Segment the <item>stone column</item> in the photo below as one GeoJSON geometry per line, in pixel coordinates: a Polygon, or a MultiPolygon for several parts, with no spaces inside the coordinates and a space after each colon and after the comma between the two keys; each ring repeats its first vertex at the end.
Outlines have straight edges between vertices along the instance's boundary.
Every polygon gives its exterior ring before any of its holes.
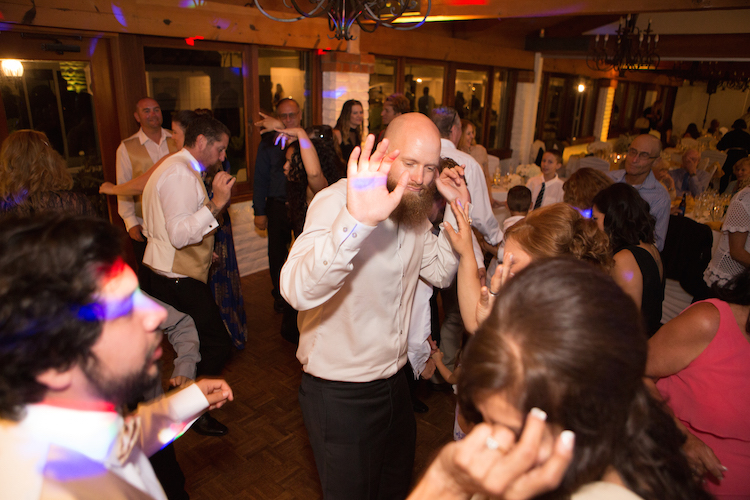
{"type": "Polygon", "coordinates": [[[322,115],[323,123],[331,126],[335,125],[345,101],[352,99],[360,101],[363,107],[365,120],[363,124],[364,130],[363,140],[369,129],[368,117],[369,113],[369,86],[370,76],[375,70],[375,56],[371,54],[357,54],[341,52],[331,52],[322,56],[321,62],[322,70],[323,98],[322,115]]]}
{"type": "Polygon", "coordinates": [[[608,132],[610,124],[612,108],[617,84],[617,80],[603,79],[599,81],[599,92],[597,100],[596,111],[593,134],[599,141],[606,142],[608,137],[608,132]]]}

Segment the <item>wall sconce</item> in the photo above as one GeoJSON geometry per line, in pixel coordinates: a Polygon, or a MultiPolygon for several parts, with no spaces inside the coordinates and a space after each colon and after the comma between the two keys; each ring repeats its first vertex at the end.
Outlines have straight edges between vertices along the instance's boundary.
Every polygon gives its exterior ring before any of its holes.
{"type": "Polygon", "coordinates": [[[24,69],[21,61],[13,59],[4,59],[1,64],[2,74],[6,77],[22,77],[23,75],[24,69]]]}
{"type": "Polygon", "coordinates": [[[585,85],[583,83],[579,83],[581,84],[578,84],[577,89],[579,93],[583,93],[585,90],[585,85]]]}

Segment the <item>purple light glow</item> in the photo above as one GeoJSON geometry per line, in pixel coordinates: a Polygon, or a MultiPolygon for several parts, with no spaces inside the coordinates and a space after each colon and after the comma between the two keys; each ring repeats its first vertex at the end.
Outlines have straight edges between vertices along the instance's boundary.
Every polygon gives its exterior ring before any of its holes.
{"type": "Polygon", "coordinates": [[[359,177],[351,179],[349,185],[353,188],[357,190],[363,191],[375,189],[386,185],[387,176],[380,176],[376,177],[359,177]]]}
{"type": "Polygon", "coordinates": [[[323,97],[329,99],[337,99],[345,94],[347,90],[345,87],[341,87],[335,90],[327,91],[323,91],[323,97]]]}
{"type": "Polygon", "coordinates": [[[111,3],[111,7],[113,14],[118,23],[121,24],[123,27],[128,28],[127,21],[124,14],[123,13],[122,9],[113,3],[111,3]]]}

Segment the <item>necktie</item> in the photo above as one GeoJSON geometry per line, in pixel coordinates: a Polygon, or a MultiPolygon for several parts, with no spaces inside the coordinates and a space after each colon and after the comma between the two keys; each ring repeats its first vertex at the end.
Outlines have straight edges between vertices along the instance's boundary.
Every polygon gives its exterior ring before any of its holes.
{"type": "Polygon", "coordinates": [[[534,205],[534,209],[539,209],[542,203],[543,197],[545,190],[545,183],[543,182],[539,193],[537,197],[534,205]]]}

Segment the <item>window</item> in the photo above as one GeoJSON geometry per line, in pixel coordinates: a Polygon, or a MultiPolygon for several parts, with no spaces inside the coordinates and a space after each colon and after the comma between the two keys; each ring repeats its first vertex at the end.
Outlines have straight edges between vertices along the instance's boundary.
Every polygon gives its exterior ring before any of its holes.
{"type": "Polygon", "coordinates": [[[488,144],[485,146],[489,149],[499,149],[508,148],[510,137],[508,123],[508,119],[511,109],[509,85],[510,84],[511,70],[494,70],[493,83],[493,89],[491,101],[491,112],[489,117],[490,123],[488,144]]]}
{"type": "Polygon", "coordinates": [[[405,65],[405,77],[404,94],[410,101],[412,111],[418,111],[430,117],[431,109],[442,105],[444,81],[444,67],[439,65],[434,65],[416,64],[407,62],[405,65]]]}
{"type": "Polygon", "coordinates": [[[300,106],[303,112],[302,117],[302,127],[312,125],[312,100],[309,95],[311,86],[309,69],[310,63],[309,53],[292,50],[284,50],[264,48],[258,50],[258,66],[259,70],[258,81],[260,97],[260,107],[263,112],[273,113],[279,100],[286,98],[293,98],[300,106]]]}
{"type": "Polygon", "coordinates": [[[89,62],[80,61],[38,61],[22,60],[23,72],[21,76],[0,76],[3,102],[7,119],[9,133],[23,129],[33,129],[46,134],[52,147],[65,159],[69,167],[76,169],[87,166],[95,166],[101,176],[101,157],[93,103],[89,62]]]}
{"type": "Polygon", "coordinates": [[[456,93],[454,103],[454,107],[462,119],[466,119],[470,121],[474,124],[476,131],[476,142],[480,144],[484,144],[483,140],[485,99],[488,78],[486,71],[477,71],[458,69],[456,71],[455,84],[456,93]]]}
{"type": "Polygon", "coordinates": [[[242,72],[242,54],[238,51],[199,50],[158,47],[145,47],[144,52],[148,93],[159,102],[164,120],[162,125],[166,128],[171,128],[171,116],[174,111],[204,108],[212,111],[215,117],[229,128],[231,134],[227,153],[232,175],[236,176],[239,182],[247,181],[245,133],[246,122],[242,72]]]}
{"type": "Polygon", "coordinates": [[[383,107],[384,100],[390,95],[395,93],[396,83],[396,60],[381,58],[375,58],[375,72],[370,75],[369,92],[369,117],[368,121],[370,131],[374,133],[382,129],[381,114],[383,107]]]}

